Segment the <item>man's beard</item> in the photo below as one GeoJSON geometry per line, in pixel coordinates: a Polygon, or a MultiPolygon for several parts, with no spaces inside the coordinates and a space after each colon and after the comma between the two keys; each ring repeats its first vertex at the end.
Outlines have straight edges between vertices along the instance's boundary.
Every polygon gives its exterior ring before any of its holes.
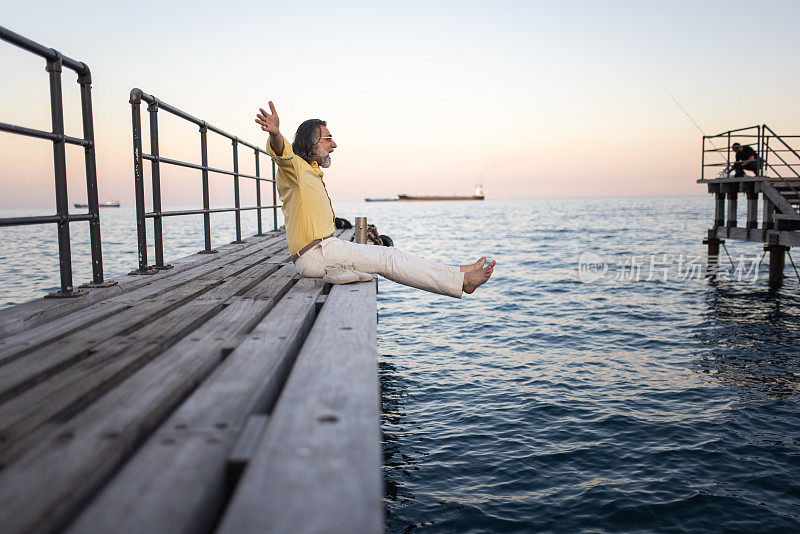
{"type": "Polygon", "coordinates": [[[328,152],[326,152],[320,151],[321,163],[318,165],[322,168],[329,168],[331,165],[331,157],[328,152]]]}

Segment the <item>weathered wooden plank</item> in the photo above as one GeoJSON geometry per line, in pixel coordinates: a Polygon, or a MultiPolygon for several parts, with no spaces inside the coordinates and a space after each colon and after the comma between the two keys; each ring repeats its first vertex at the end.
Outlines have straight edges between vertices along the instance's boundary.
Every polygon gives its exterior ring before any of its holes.
{"type": "MultiPolygon", "coordinates": [[[[245,287],[235,278],[216,286],[214,298],[193,300],[166,314],[162,314],[157,321],[141,321],[83,354],[81,358],[55,375],[33,384],[26,390],[0,405],[0,437],[4,440],[0,449],[0,464],[7,464],[15,459],[39,434],[35,431],[50,418],[59,417],[63,418],[80,409],[114,385],[160,354],[163,350],[192,331],[222,309],[225,301],[255,285],[258,279],[247,279],[245,287]]],[[[60,355],[55,353],[49,360],[60,355]]],[[[8,367],[14,366],[17,362],[12,362],[8,367]]]]}
{"type": "MultiPolygon", "coordinates": [[[[169,284],[169,288],[156,286],[129,298],[117,297],[99,305],[100,310],[88,310],[48,324],[38,328],[56,336],[55,344],[47,344],[41,341],[32,341],[25,346],[17,347],[9,344],[4,348],[0,348],[0,362],[15,362],[5,367],[0,375],[0,400],[8,397],[10,391],[17,391],[36,380],[57,371],[88,354],[88,350],[108,337],[137,328],[140,322],[150,322],[206,291],[205,300],[213,298],[220,291],[229,292],[230,286],[209,290],[209,284],[241,278],[240,286],[245,290],[249,279],[265,277],[264,269],[274,268],[274,264],[264,264],[262,252],[269,258],[267,252],[258,250],[256,254],[242,257],[239,262],[229,265],[223,264],[209,270],[203,267],[201,273],[185,273],[169,284]],[[85,313],[96,320],[80,329],[74,326],[85,322],[80,319],[85,313]],[[39,348],[33,353],[30,348],[32,342],[39,348]],[[107,307],[111,307],[112,313],[108,313],[107,307]],[[197,279],[196,274],[203,274],[197,279]]],[[[277,244],[266,249],[273,250],[277,244]]]]}
{"type": "Polygon", "coordinates": [[[723,232],[722,238],[726,238],[761,243],[763,240],[763,231],[759,229],[731,228],[721,228],[723,232]]]}
{"type": "Polygon", "coordinates": [[[272,294],[262,293],[259,299],[233,298],[231,304],[197,330],[174,345],[159,358],[151,362],[67,422],[48,422],[47,433],[38,436],[24,456],[0,473],[0,522],[7,533],[48,532],[67,521],[74,513],[77,505],[85,500],[147,434],[198,383],[209,374],[286,292],[293,282],[292,272],[280,269],[271,278],[283,275],[283,285],[275,283],[272,294]]]}
{"type": "MultiPolygon", "coordinates": [[[[269,278],[261,281],[240,296],[243,298],[263,298],[263,295],[269,295],[273,290],[275,283],[274,277],[269,278]]],[[[289,263],[287,264],[280,264],[277,273],[294,278],[300,278],[293,263],[289,263]]]]}
{"type": "Polygon", "coordinates": [[[270,313],[161,427],[95,500],[68,531],[72,533],[121,532],[165,532],[184,533],[197,532],[213,522],[225,498],[228,457],[250,414],[267,410],[272,404],[315,316],[315,303],[324,286],[321,280],[301,279],[270,313]]]}
{"type": "Polygon", "coordinates": [[[375,287],[373,281],[333,287],[299,355],[270,419],[269,428],[247,468],[218,529],[221,534],[252,532],[300,533],[309,532],[381,532],[383,528],[382,482],[379,419],[379,389],[377,369],[375,287]]]}
{"type": "Polygon", "coordinates": [[[121,275],[113,279],[117,284],[109,287],[95,288],[82,288],[88,294],[74,299],[50,299],[42,298],[0,310],[0,336],[9,336],[80,310],[98,302],[141,288],[181,272],[206,264],[212,264],[224,259],[232,252],[238,252],[272,243],[278,243],[286,239],[281,232],[271,232],[262,236],[254,236],[248,239],[242,244],[232,244],[219,247],[219,254],[196,254],[170,262],[173,268],[153,275],[121,275]]]}
{"type": "MultiPolygon", "coordinates": [[[[147,278],[151,283],[128,290],[93,305],[88,301],[81,300],[86,306],[76,313],[44,323],[37,327],[30,327],[25,331],[12,336],[4,336],[0,341],[0,365],[34,349],[61,338],[76,330],[93,323],[154,295],[160,295],[192,280],[218,273],[230,263],[249,257],[254,260],[261,260],[260,253],[269,257],[271,253],[281,252],[285,246],[282,235],[266,240],[262,240],[243,250],[221,256],[186,269],[163,271],[156,275],[132,278],[147,278]]],[[[213,255],[199,255],[210,259],[213,255]]]]}
{"type": "Polygon", "coordinates": [[[110,338],[143,326],[172,312],[197,296],[221,283],[215,280],[197,280],[165,293],[162,299],[149,299],[134,307],[126,308],[102,321],[76,331],[71,334],[7,363],[0,374],[0,399],[4,402],[9,398],[87,357],[99,346],[107,343],[110,338]]]}
{"type": "Polygon", "coordinates": [[[268,424],[269,416],[266,414],[254,414],[249,417],[246,422],[244,428],[238,437],[228,457],[228,463],[230,467],[240,471],[250,460],[256,451],[257,445],[266,429],[268,424]]]}

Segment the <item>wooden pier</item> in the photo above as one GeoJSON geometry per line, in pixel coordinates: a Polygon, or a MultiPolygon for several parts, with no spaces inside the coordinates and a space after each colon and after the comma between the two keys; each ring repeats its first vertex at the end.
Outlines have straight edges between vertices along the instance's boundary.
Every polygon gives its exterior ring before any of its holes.
{"type": "MultiPolygon", "coordinates": [[[[219,248],[217,254],[197,254],[172,262],[173,268],[148,275],[127,275],[115,279],[116,285],[88,289],[82,297],[38,300],[0,311],[0,523],[2,533],[125,533],[382,532],[383,513],[376,333],[376,281],[330,287],[319,279],[301,279],[290,260],[283,231],[274,231],[219,248]]],[[[343,230],[339,237],[351,240],[354,230],[343,230]]]]}

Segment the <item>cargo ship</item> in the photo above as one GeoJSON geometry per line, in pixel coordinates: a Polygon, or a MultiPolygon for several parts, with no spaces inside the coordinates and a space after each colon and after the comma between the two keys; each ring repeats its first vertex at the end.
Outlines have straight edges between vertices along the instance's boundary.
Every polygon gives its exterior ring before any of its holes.
{"type": "Polygon", "coordinates": [[[451,196],[439,196],[435,195],[425,196],[416,196],[403,194],[399,194],[396,198],[365,198],[365,201],[370,202],[401,201],[446,201],[477,200],[484,200],[484,195],[482,185],[478,184],[475,188],[474,194],[471,196],[459,196],[455,195],[451,196]]]}
{"type": "MultiPolygon", "coordinates": [[[[115,201],[110,200],[98,204],[99,207],[120,207],[120,201],[115,201]]],[[[87,203],[74,203],[74,208],[87,208],[89,207],[87,203]]]]}
{"type": "Polygon", "coordinates": [[[402,194],[398,195],[398,201],[449,201],[472,200],[484,200],[484,195],[482,185],[476,185],[473,196],[438,196],[434,195],[430,196],[415,196],[402,194]]]}

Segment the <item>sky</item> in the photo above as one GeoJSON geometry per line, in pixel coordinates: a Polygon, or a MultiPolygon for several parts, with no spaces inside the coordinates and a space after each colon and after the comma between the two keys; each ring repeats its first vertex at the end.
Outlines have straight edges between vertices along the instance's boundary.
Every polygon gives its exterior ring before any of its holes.
{"type": "MultiPolygon", "coordinates": [[[[140,1],[136,3],[44,0],[28,3],[0,0],[1,25],[89,65],[93,75],[93,101],[100,200],[114,199],[133,206],[133,178],[130,91],[134,86],[254,144],[265,144],[266,136],[254,122],[255,113],[271,99],[277,107],[283,133],[291,140],[298,124],[309,117],[325,119],[338,146],[324,178],[334,202],[399,194],[469,194],[480,182],[488,198],[671,195],[704,194],[699,178],[701,133],[670,96],[677,100],[707,134],[766,122],[778,133],[799,134],[800,41],[795,26],[800,17],[800,1],[539,1],[269,2],[140,1]]],[[[53,207],[52,143],[0,132],[0,208],[53,207]]],[[[49,94],[44,60],[0,40],[0,122],[50,130],[49,94]]],[[[159,118],[161,155],[200,163],[200,143],[197,128],[160,113],[159,118]]],[[[199,206],[201,201],[199,171],[161,169],[165,206],[199,206]]],[[[63,79],[67,133],[81,135],[79,95],[75,74],[66,70],[63,79]]],[[[82,148],[67,147],[70,203],[86,199],[82,148]]],[[[210,136],[210,165],[232,169],[231,142],[210,136]]],[[[212,205],[232,205],[232,185],[229,176],[212,176],[212,205]]],[[[253,172],[253,154],[241,151],[241,172],[253,172]]],[[[252,199],[254,185],[243,182],[243,205],[252,199]]]]}

